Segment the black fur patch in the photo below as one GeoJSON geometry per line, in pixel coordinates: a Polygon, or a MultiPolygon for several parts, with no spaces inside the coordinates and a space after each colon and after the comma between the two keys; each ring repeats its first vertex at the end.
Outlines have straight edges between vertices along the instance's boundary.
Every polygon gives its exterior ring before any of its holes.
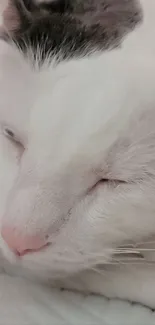
{"type": "MultiPolygon", "coordinates": [[[[118,46],[125,35],[134,29],[136,25],[140,22],[142,17],[140,8],[136,0],[53,0],[49,3],[43,3],[38,5],[32,0],[11,0],[10,6],[16,10],[19,23],[13,30],[9,27],[9,32],[7,36],[8,41],[10,36],[18,46],[26,54],[30,48],[33,50],[35,60],[40,58],[40,65],[48,57],[52,59],[55,55],[58,60],[67,59],[71,57],[87,55],[91,53],[95,50],[103,50],[112,48],[118,46]]],[[[6,29],[7,27],[7,19],[6,21],[6,29]]]]}

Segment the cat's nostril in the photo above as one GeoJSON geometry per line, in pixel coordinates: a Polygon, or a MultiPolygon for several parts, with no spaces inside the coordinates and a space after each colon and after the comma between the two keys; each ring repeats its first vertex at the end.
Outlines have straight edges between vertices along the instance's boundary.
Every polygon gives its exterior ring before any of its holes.
{"type": "Polygon", "coordinates": [[[18,256],[23,256],[29,253],[39,251],[43,249],[43,248],[47,246],[47,240],[44,238],[42,238],[38,235],[33,236],[25,235],[20,234],[16,229],[9,227],[2,227],[1,234],[4,240],[10,249],[18,256]]]}

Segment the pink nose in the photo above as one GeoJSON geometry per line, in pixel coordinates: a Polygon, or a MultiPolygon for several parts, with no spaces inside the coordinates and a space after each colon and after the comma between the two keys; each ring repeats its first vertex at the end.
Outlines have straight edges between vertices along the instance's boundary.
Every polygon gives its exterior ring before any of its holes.
{"type": "Polygon", "coordinates": [[[24,236],[19,233],[15,232],[17,231],[9,227],[2,227],[1,234],[4,240],[7,244],[10,249],[15,252],[18,256],[22,256],[28,253],[38,251],[45,247],[46,245],[46,241],[38,236],[27,236],[29,235],[24,236]]]}

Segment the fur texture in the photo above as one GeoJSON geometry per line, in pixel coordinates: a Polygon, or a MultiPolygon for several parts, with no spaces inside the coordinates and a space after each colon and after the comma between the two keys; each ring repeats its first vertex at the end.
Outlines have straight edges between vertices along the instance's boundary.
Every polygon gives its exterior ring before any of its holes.
{"type": "Polygon", "coordinates": [[[32,1],[10,0],[10,3],[4,15],[4,25],[6,29],[4,36],[9,42],[10,36],[21,50],[27,54],[31,47],[34,59],[40,64],[47,60],[54,59],[59,61],[65,59],[87,55],[97,50],[113,48],[119,46],[122,38],[140,22],[141,18],[141,11],[136,0],[125,1],[117,0],[90,0],[84,1],[59,0],[37,5],[32,1]]]}
{"type": "MultiPolygon", "coordinates": [[[[81,45],[74,43],[75,38],[71,39],[72,47],[66,47],[66,41],[57,44],[55,34],[50,38],[46,28],[43,34],[36,28],[40,16],[39,9],[29,11],[34,20],[32,26],[24,31],[15,29],[14,34],[10,28],[7,33],[13,42],[9,42],[4,31],[6,42],[2,41],[4,51],[1,55],[1,95],[0,116],[1,124],[14,132],[16,138],[25,148],[20,161],[20,166],[17,177],[9,194],[6,210],[1,221],[2,225],[12,226],[17,233],[41,236],[47,240],[48,246],[44,251],[26,255],[20,259],[13,259],[11,265],[5,261],[5,270],[47,280],[64,277],[88,269],[96,269],[97,265],[110,264],[116,259],[114,255],[121,251],[119,247],[146,241],[155,233],[155,206],[154,202],[155,184],[155,62],[154,21],[155,5],[154,0],[140,0],[144,19],[138,20],[134,30],[132,23],[129,35],[123,33],[125,38],[119,37],[120,47],[114,48],[116,44],[109,38],[111,51],[103,51],[105,42],[104,33],[101,43],[99,38],[95,44],[93,38],[87,42],[84,33],[82,37],[86,48],[92,51],[81,51],[81,45]],[[50,43],[48,52],[41,45],[40,35],[50,43]],[[61,55],[57,56],[61,47],[61,55]],[[50,44],[55,44],[54,49],[50,44]]],[[[96,273],[88,273],[83,279],[89,291],[104,293],[108,296],[114,296],[134,300],[154,306],[154,292],[151,301],[148,295],[140,295],[138,286],[130,286],[133,280],[130,272],[125,269],[115,274],[105,270],[110,282],[98,275],[99,283],[96,279],[96,273]],[[111,287],[112,278],[119,285],[111,287]],[[122,288],[121,283],[122,279],[128,284],[122,288]]],[[[140,287],[147,275],[154,270],[144,266],[139,282],[140,287]]],[[[125,3],[129,9],[129,1],[119,1],[114,9],[115,14],[125,3]]],[[[44,15],[43,24],[47,17],[51,27],[53,17],[50,4],[50,13],[44,15]]],[[[82,23],[77,22],[72,8],[71,18],[74,22],[74,31],[82,23]]],[[[2,244],[2,251],[8,261],[9,255],[2,244]]],[[[137,6],[135,1],[133,17],[137,6]]],[[[137,266],[136,275],[140,272],[137,266]]],[[[140,9],[138,17],[142,17],[140,9]]],[[[61,13],[63,20],[66,15],[61,13]]],[[[155,285],[152,279],[151,286],[155,285]]]]}

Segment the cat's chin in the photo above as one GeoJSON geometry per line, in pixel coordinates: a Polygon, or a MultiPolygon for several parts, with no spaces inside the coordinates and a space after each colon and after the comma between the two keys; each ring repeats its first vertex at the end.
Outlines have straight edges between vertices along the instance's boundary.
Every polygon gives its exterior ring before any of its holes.
{"type": "Polygon", "coordinates": [[[20,277],[22,277],[34,282],[38,283],[49,284],[55,287],[55,283],[59,283],[59,281],[63,281],[67,278],[71,276],[69,272],[59,271],[55,271],[48,269],[47,269],[42,266],[38,265],[38,263],[28,263],[27,261],[23,261],[20,259],[9,259],[5,257],[1,250],[0,251],[0,273],[5,273],[11,276],[20,277]]]}
{"type": "Polygon", "coordinates": [[[2,265],[3,263],[2,271],[11,276],[20,277],[21,277],[25,278],[34,282],[46,284],[50,283],[51,284],[52,284],[54,276],[52,276],[52,273],[50,274],[44,270],[45,271],[37,269],[33,270],[22,266],[17,263],[18,264],[13,264],[9,262],[5,259],[3,259],[2,265]]]}

